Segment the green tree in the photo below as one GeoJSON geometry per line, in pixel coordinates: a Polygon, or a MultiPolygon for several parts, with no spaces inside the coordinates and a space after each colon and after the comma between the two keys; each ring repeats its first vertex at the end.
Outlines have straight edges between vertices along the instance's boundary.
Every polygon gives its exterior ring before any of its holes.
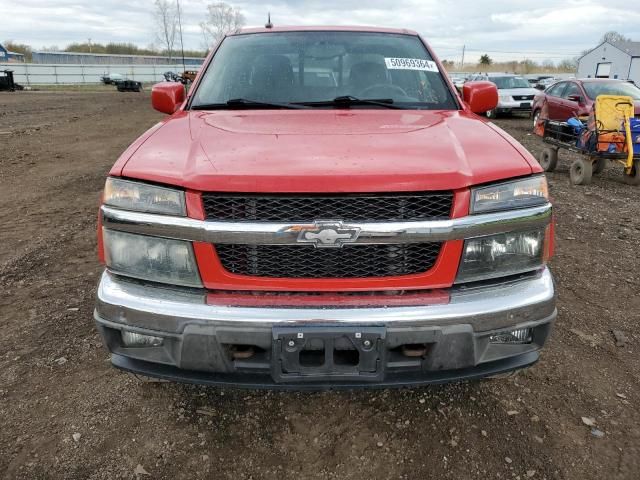
{"type": "Polygon", "coordinates": [[[480,58],[479,63],[482,66],[490,66],[493,62],[493,60],[487,54],[483,54],[480,58]]]}

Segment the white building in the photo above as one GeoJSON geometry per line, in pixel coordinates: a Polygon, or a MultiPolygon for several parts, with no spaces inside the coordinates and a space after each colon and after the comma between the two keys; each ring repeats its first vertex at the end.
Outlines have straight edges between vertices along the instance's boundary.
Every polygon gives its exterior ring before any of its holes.
{"type": "Polygon", "coordinates": [[[636,84],[640,86],[640,42],[625,41],[616,43],[604,42],[580,57],[578,61],[578,78],[612,78],[624,80],[633,80],[636,84]]]}

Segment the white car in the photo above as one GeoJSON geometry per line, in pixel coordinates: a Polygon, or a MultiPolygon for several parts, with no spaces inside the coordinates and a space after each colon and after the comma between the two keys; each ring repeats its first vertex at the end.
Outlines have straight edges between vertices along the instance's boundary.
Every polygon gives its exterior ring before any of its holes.
{"type": "Polygon", "coordinates": [[[498,87],[499,101],[496,108],[487,112],[486,115],[490,118],[495,118],[500,114],[508,114],[521,112],[529,114],[532,109],[533,98],[540,91],[530,86],[528,80],[521,76],[509,74],[490,74],[475,76],[472,80],[486,80],[490,81],[498,87]]]}

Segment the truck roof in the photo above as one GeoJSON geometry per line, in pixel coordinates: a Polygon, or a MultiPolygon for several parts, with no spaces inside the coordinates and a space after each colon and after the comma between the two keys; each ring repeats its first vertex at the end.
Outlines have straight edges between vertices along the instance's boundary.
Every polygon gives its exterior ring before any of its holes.
{"type": "Polygon", "coordinates": [[[413,35],[418,35],[418,33],[412,30],[406,29],[366,26],[275,26],[271,28],[261,27],[255,27],[243,28],[236,32],[228,35],[239,35],[255,33],[270,33],[283,32],[306,31],[341,31],[366,32],[387,33],[413,35]]]}

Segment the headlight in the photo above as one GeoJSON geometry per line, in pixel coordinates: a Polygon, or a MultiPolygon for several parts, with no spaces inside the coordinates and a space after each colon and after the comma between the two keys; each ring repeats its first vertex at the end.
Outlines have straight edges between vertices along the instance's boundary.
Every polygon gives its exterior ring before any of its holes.
{"type": "Polygon", "coordinates": [[[202,286],[191,243],[186,241],[176,240],[121,232],[103,229],[105,260],[108,268],[115,273],[142,279],[178,285],[197,287],[202,286]]]}
{"type": "Polygon", "coordinates": [[[110,177],[106,180],[103,203],[107,205],[128,210],[143,212],[182,216],[186,216],[186,209],[184,192],[178,190],[110,177]]]}
{"type": "Polygon", "coordinates": [[[456,282],[460,283],[502,277],[522,273],[540,268],[545,264],[547,257],[549,237],[548,228],[542,228],[534,231],[507,233],[465,240],[462,259],[458,271],[456,282]]]}
{"type": "Polygon", "coordinates": [[[523,208],[542,205],[548,203],[548,189],[546,177],[542,175],[539,175],[529,178],[481,187],[472,189],[471,194],[471,201],[470,212],[474,214],[495,211],[523,208]]]}
{"type": "Polygon", "coordinates": [[[509,102],[512,101],[512,97],[508,95],[499,95],[499,101],[505,102],[509,102]]]}

